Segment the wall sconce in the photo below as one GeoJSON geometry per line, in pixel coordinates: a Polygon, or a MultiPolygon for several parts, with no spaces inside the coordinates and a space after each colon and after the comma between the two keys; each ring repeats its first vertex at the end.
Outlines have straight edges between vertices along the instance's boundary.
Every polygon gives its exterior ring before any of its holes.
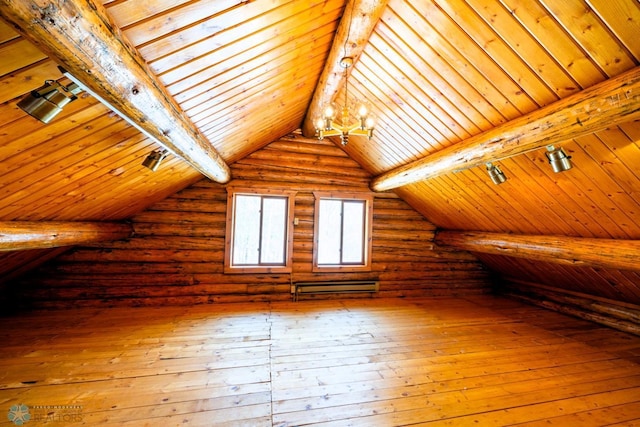
{"type": "Polygon", "coordinates": [[[161,163],[168,154],[168,150],[155,150],[146,157],[142,164],[144,166],[148,168],[154,172],[158,169],[161,163]]]}
{"type": "Polygon", "coordinates": [[[566,154],[562,148],[556,149],[552,144],[547,147],[547,152],[545,153],[554,172],[557,173],[566,171],[572,168],[571,157],[566,154]]]}
{"type": "Polygon", "coordinates": [[[66,87],[53,80],[46,80],[44,86],[28,94],[16,105],[30,115],[44,123],[49,123],[57,114],[61,112],[63,107],[73,100],[77,99],[76,95],[83,90],[75,83],[72,83],[66,87]]]}
{"type": "Polygon", "coordinates": [[[505,175],[497,165],[493,165],[492,163],[487,163],[486,165],[489,176],[494,184],[498,185],[503,183],[508,179],[505,175]]]}

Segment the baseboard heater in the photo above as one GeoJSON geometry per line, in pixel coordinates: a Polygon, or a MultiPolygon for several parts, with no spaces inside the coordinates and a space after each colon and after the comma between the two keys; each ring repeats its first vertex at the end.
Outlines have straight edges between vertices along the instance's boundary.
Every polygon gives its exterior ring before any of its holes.
{"type": "Polygon", "coordinates": [[[356,293],[363,292],[376,293],[379,289],[379,282],[375,280],[356,280],[352,281],[299,282],[292,284],[291,292],[294,301],[297,301],[300,294],[340,293],[356,293]]]}

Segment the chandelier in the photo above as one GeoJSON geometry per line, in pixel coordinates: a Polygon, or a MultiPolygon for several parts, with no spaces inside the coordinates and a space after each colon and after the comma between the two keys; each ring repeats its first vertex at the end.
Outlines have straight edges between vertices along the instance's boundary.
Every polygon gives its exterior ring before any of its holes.
{"type": "Polygon", "coordinates": [[[333,104],[328,104],[323,108],[322,115],[315,120],[316,133],[319,140],[331,136],[340,136],[342,145],[346,145],[348,142],[349,135],[358,135],[367,136],[370,140],[373,134],[374,120],[370,113],[368,106],[364,103],[360,104],[356,112],[357,121],[353,123],[349,124],[350,116],[348,105],[348,78],[347,69],[353,65],[353,58],[344,56],[339,63],[340,67],[344,69],[345,82],[344,99],[344,103],[342,108],[341,121],[339,125],[335,121],[337,110],[333,104]]]}

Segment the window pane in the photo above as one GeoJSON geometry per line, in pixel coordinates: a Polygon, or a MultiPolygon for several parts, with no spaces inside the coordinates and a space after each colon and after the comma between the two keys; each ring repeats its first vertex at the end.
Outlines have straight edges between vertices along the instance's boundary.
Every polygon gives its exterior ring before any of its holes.
{"type": "Polygon", "coordinates": [[[285,265],[286,222],[287,202],[286,198],[265,197],[263,200],[263,214],[261,257],[261,263],[285,265]]]}
{"type": "Polygon", "coordinates": [[[319,203],[319,221],[318,228],[319,232],[317,253],[318,253],[317,261],[318,265],[334,264],[332,265],[340,264],[341,255],[340,254],[340,240],[342,200],[334,200],[322,199],[319,203]]]}
{"type": "Polygon", "coordinates": [[[351,263],[364,264],[364,249],[365,203],[362,201],[350,201],[344,200],[344,208],[343,246],[342,263],[351,263]]]}
{"type": "Polygon", "coordinates": [[[259,260],[260,213],[261,196],[235,195],[235,211],[232,265],[256,265],[259,260]]]}

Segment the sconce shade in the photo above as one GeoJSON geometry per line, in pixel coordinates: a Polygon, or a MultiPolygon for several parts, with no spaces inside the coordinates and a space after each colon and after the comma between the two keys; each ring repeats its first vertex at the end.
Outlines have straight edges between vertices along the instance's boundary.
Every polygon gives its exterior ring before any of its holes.
{"type": "Polygon", "coordinates": [[[491,163],[486,163],[487,171],[493,183],[497,185],[504,183],[507,179],[505,175],[498,166],[494,165],[491,163]]]}
{"type": "Polygon", "coordinates": [[[165,150],[155,150],[146,157],[142,164],[144,166],[148,168],[154,172],[158,169],[162,161],[169,153],[165,150]]]}
{"type": "Polygon", "coordinates": [[[562,148],[556,149],[552,146],[548,146],[547,149],[548,151],[545,153],[554,172],[557,173],[566,171],[572,168],[571,157],[566,154],[562,148]]]}
{"type": "Polygon", "coordinates": [[[49,123],[55,116],[61,112],[63,107],[73,100],[77,99],[76,94],[83,90],[77,84],[72,83],[67,88],[52,80],[47,80],[44,86],[28,94],[16,105],[30,115],[44,123],[49,123]]]}

